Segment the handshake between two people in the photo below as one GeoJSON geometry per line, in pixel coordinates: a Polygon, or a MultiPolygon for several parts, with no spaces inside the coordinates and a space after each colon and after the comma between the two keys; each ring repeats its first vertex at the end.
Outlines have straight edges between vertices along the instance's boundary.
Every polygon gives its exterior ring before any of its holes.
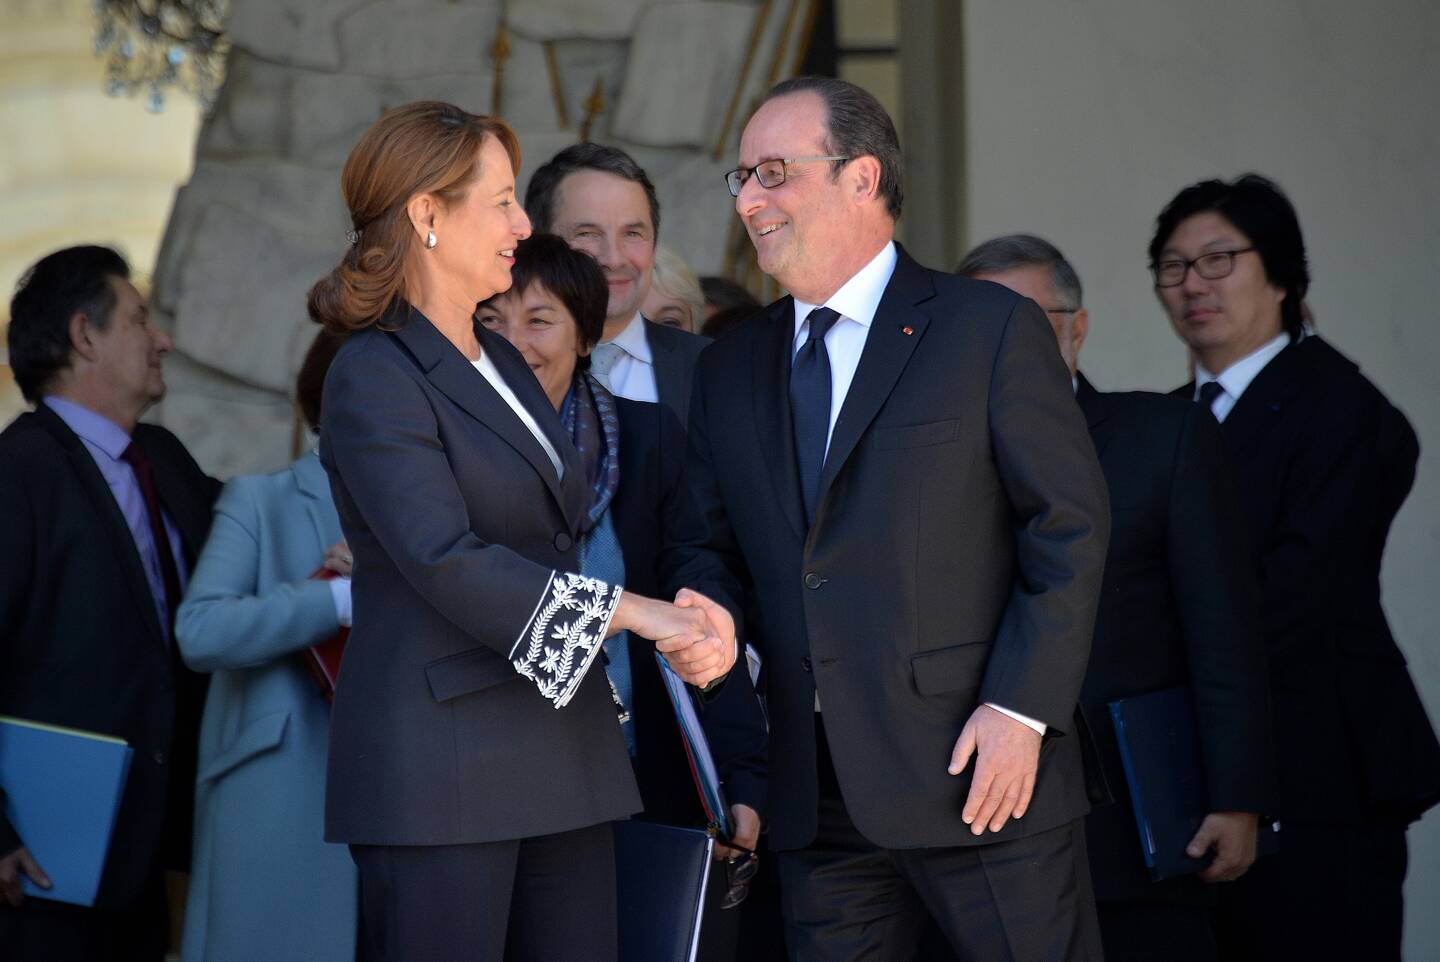
{"type": "Polygon", "coordinates": [[[656,648],[675,672],[688,684],[701,688],[728,674],[738,657],[734,620],[725,608],[704,595],[690,589],[680,589],[672,603],[649,598],[628,592],[623,593],[610,623],[610,634],[628,630],[655,642],[656,648]]]}

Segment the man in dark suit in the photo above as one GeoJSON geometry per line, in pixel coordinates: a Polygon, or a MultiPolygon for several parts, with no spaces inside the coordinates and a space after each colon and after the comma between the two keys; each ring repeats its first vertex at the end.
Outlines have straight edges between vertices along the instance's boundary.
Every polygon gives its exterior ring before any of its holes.
{"type": "Polygon", "coordinates": [[[162,428],[137,423],[141,413],[165,393],[160,361],[172,346],[167,334],[154,325],[121,257],[105,247],[75,247],[48,255],[26,273],[11,303],[10,363],[23,394],[37,406],[0,433],[0,627],[0,714],[117,736],[135,750],[94,909],[22,897],[19,874],[46,887],[45,865],[28,851],[13,825],[0,813],[0,955],[11,960],[163,959],[168,944],[165,870],[188,870],[197,729],[206,680],[182,667],[171,635],[175,608],[206,533],[219,484],[204,474],[176,438],[162,428]]]}
{"type": "Polygon", "coordinates": [[[686,466],[704,521],[676,546],[677,580],[752,616],[747,630],[765,658],[771,727],[770,814],[772,843],[779,853],[787,938],[797,960],[910,957],[928,914],[965,958],[1099,959],[1081,819],[1088,807],[1076,710],[1101,578],[1108,523],[1104,481],[1042,313],[1004,288],[926,270],[892,242],[903,193],[894,124],[870,94],[843,81],[806,78],[777,86],[744,128],[738,167],[727,178],[763,269],[792,293],[705,351],[697,370],[686,466]]]}
{"type": "Polygon", "coordinates": [[[1261,609],[1276,725],[1283,829],[1280,854],[1260,860],[1244,879],[1222,889],[1217,931],[1225,959],[1400,959],[1407,826],[1440,798],[1440,747],[1380,607],[1379,572],[1387,532],[1413,481],[1418,445],[1405,418],[1348,359],[1304,326],[1302,307],[1309,280],[1304,244],[1294,209],[1276,185],[1252,173],[1233,182],[1205,181],[1182,190],[1161,213],[1148,251],[1158,296],[1177,333],[1193,352],[1196,378],[1176,394],[1209,407],[1220,422],[1238,473],[1237,499],[1260,567],[1261,609]]]}
{"type": "Polygon", "coordinates": [[[566,148],[533,173],[526,190],[525,207],[537,232],[556,233],[576,248],[595,256],[605,273],[610,293],[604,335],[592,353],[591,372],[616,396],[638,401],[661,402],[673,411],[685,425],[696,360],[709,339],[653,322],[641,315],[640,307],[651,288],[661,214],[655,189],[644,170],[622,149],[584,142],[566,148]]]}
{"type": "Polygon", "coordinates": [[[1209,916],[1215,893],[1203,882],[1228,882],[1244,874],[1256,857],[1257,816],[1275,805],[1273,740],[1256,583],[1220,429],[1208,413],[1183,400],[1145,392],[1099,393],[1078,370],[1078,358],[1090,325],[1077,272],[1052,244],[1031,235],[1011,235],[984,242],[968,253],[957,272],[1001,284],[1036,302],[1047,315],[1073,379],[1109,489],[1112,526],[1100,606],[1081,702],[1093,727],[1104,775],[1118,804],[1098,808],[1086,818],[1089,852],[1106,958],[1112,962],[1214,962],[1218,954],[1209,916]],[[1211,811],[1188,848],[1193,858],[1213,849],[1214,859],[1199,875],[1149,882],[1108,705],[1113,700],[1179,686],[1190,688],[1202,743],[1204,784],[1211,811]]]}

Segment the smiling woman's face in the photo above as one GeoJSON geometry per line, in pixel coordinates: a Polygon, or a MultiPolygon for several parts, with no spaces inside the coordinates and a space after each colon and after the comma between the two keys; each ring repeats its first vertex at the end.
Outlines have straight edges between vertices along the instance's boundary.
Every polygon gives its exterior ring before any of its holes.
{"type": "Polygon", "coordinates": [[[582,347],[578,324],[563,302],[537,280],[521,292],[510,291],[492,298],[480,306],[475,316],[485,328],[502,336],[520,352],[535,374],[551,403],[558,411],[572,382],[578,359],[589,351],[582,347]]]}

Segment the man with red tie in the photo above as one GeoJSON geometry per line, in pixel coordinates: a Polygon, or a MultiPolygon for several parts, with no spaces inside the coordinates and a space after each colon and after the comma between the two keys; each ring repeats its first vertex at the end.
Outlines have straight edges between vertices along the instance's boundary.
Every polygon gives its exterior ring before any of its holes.
{"type": "Polygon", "coordinates": [[[3,813],[4,785],[0,785],[0,954],[9,959],[163,959],[168,939],[165,871],[188,868],[196,734],[206,681],[182,666],[172,639],[173,619],[192,563],[204,540],[219,483],[204,474],[176,437],[162,428],[137,423],[142,413],[165,393],[161,359],[173,348],[167,333],[156,327],[122,257],[108,248],[84,245],[51,253],[26,272],[12,301],[8,343],[11,369],[32,410],[0,433],[0,703],[0,714],[120,737],[135,750],[94,908],[23,897],[21,875],[47,888],[45,869],[3,813]]]}

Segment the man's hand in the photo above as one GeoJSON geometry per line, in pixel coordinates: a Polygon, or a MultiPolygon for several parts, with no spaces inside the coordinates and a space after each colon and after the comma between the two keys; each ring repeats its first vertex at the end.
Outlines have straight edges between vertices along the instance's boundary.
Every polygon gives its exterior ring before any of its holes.
{"type": "Polygon", "coordinates": [[[706,638],[699,644],[683,647],[672,644],[669,640],[658,641],[656,647],[680,676],[690,684],[701,687],[729,673],[737,658],[738,649],[733,619],[727,609],[700,593],[684,587],[676,595],[675,608],[703,614],[708,629],[706,638]]]}
{"type": "Polygon", "coordinates": [[[1199,878],[1206,882],[1232,881],[1243,875],[1253,863],[1256,857],[1258,832],[1258,817],[1256,813],[1227,811],[1210,813],[1206,816],[1194,837],[1187,846],[1186,853],[1190,858],[1200,858],[1212,848],[1215,852],[1215,857],[1208,867],[1199,873],[1199,878]]]}
{"type": "Polygon", "coordinates": [[[676,605],[625,592],[610,623],[611,633],[627,629],[656,642],[656,648],[681,678],[690,685],[703,686],[727,673],[735,658],[734,627],[728,613],[703,596],[687,590],[681,590],[676,605]]]}
{"type": "Polygon", "coordinates": [[[1018,819],[1024,815],[1033,796],[1042,737],[1037,731],[1014,719],[985,705],[979,705],[966,723],[955,746],[949,768],[950,775],[959,775],[968,764],[972,754],[978,753],[970,791],[961,815],[975,836],[982,835],[987,827],[997,833],[1011,817],[1018,819]]]}
{"type": "MultiPolygon", "coordinates": [[[[761,821],[757,811],[749,806],[741,803],[735,803],[730,807],[733,830],[732,841],[750,851],[755,851],[761,827],[761,821]]],[[[714,851],[714,860],[724,862],[737,858],[745,854],[739,849],[717,842],[714,851]]]]}
{"type": "Polygon", "coordinates": [[[353,557],[346,541],[343,539],[326,549],[323,566],[341,577],[350,577],[353,572],[353,557]]]}
{"type": "Polygon", "coordinates": [[[21,886],[21,873],[43,889],[51,888],[51,881],[31,856],[27,849],[22,846],[0,860],[0,895],[9,905],[17,907],[23,903],[25,896],[21,886]]]}

